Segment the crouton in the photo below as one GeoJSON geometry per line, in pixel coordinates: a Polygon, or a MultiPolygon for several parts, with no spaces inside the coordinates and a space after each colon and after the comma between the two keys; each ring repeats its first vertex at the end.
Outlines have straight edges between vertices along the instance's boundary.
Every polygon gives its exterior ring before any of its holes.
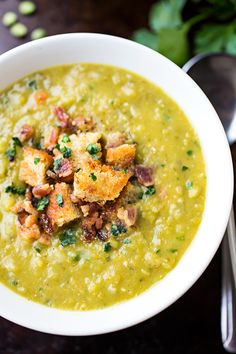
{"type": "Polygon", "coordinates": [[[119,166],[124,167],[129,165],[133,163],[135,156],[136,148],[135,144],[124,144],[119,146],[111,148],[107,148],[106,161],[109,164],[115,166],[119,166]]]}
{"type": "Polygon", "coordinates": [[[124,173],[121,171],[115,171],[111,166],[101,165],[96,162],[91,162],[83,165],[83,167],[75,174],[74,179],[74,195],[83,200],[89,202],[99,202],[104,203],[109,200],[113,200],[118,197],[120,193],[124,187],[127,183],[132,174],[131,172],[124,173]]]}
{"type": "Polygon", "coordinates": [[[46,174],[47,170],[52,163],[54,159],[48,154],[46,152],[29,147],[24,147],[23,151],[24,153],[24,158],[20,165],[20,169],[19,176],[20,180],[24,181],[31,186],[41,185],[46,183],[46,174]]]}
{"type": "Polygon", "coordinates": [[[61,226],[79,217],[79,211],[72,202],[70,198],[71,190],[69,186],[65,183],[55,183],[55,189],[50,193],[49,198],[49,205],[47,208],[46,213],[50,220],[52,226],[61,226]]]}
{"type": "MultiPolygon", "coordinates": [[[[62,150],[64,146],[70,149],[71,149],[71,156],[69,159],[71,162],[72,160],[73,168],[75,171],[79,168],[80,168],[83,161],[86,160],[92,159],[92,155],[86,150],[90,143],[91,144],[95,144],[100,151],[101,149],[101,144],[97,142],[101,139],[101,133],[89,132],[85,133],[79,133],[78,135],[74,134],[70,135],[69,137],[70,141],[65,143],[63,140],[64,134],[61,134],[59,138],[59,143],[62,150]]],[[[97,153],[97,157],[101,157],[101,152],[97,153]]]]}
{"type": "Polygon", "coordinates": [[[25,225],[20,225],[19,230],[19,234],[23,239],[30,240],[35,239],[35,240],[39,239],[41,235],[40,232],[39,226],[36,224],[31,225],[33,226],[28,227],[25,225]]]}

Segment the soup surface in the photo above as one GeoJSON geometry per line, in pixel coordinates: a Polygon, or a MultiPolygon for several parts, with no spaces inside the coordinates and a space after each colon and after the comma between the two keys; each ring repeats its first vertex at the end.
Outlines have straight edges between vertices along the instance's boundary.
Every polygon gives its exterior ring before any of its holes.
{"type": "Polygon", "coordinates": [[[164,277],[177,263],[192,240],[200,224],[204,206],[206,182],[204,162],[198,138],[182,110],[160,89],[138,75],[119,68],[93,64],[80,64],[51,68],[22,79],[0,94],[0,117],[1,121],[0,144],[0,279],[2,283],[28,299],[58,308],[76,310],[87,310],[105,307],[136,296],[164,277]]]}

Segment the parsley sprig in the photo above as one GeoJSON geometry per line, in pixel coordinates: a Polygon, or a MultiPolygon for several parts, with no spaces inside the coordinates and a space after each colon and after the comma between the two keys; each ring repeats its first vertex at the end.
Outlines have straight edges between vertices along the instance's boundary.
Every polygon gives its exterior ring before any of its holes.
{"type": "Polygon", "coordinates": [[[189,58],[195,54],[203,53],[224,52],[234,55],[236,54],[236,24],[235,20],[236,14],[236,2],[231,0],[200,0],[196,1],[178,0],[163,0],[156,3],[151,7],[149,15],[149,29],[142,28],[133,33],[134,40],[155,50],[166,56],[181,67],[189,58]],[[192,17],[186,17],[182,15],[192,13],[192,17]]]}

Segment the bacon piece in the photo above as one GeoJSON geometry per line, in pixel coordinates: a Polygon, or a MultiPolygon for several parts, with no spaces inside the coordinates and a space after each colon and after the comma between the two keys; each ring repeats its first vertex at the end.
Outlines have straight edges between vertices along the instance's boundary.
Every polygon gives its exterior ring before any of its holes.
{"type": "Polygon", "coordinates": [[[39,218],[39,225],[42,231],[47,234],[52,234],[53,230],[53,228],[51,224],[50,220],[46,213],[42,213],[39,218]]]}
{"type": "Polygon", "coordinates": [[[82,131],[86,131],[91,130],[95,127],[95,124],[93,120],[89,117],[85,117],[81,116],[76,118],[72,121],[72,125],[78,129],[82,131]]]}
{"type": "Polygon", "coordinates": [[[88,228],[87,227],[82,225],[83,231],[83,238],[86,242],[90,242],[94,239],[96,235],[96,231],[94,227],[88,228]]]}
{"type": "Polygon", "coordinates": [[[47,183],[42,185],[36,186],[34,187],[32,191],[33,194],[35,198],[41,198],[46,196],[47,195],[52,191],[53,187],[51,186],[47,183]]]}
{"type": "Polygon", "coordinates": [[[126,140],[124,134],[123,134],[119,132],[114,132],[107,135],[107,146],[108,148],[112,148],[117,147],[125,143],[126,140]]]}
{"type": "Polygon", "coordinates": [[[50,131],[48,135],[47,133],[45,139],[44,143],[44,146],[49,150],[53,150],[56,143],[57,143],[59,136],[60,131],[58,127],[54,127],[53,129],[52,127],[51,133],[50,131]]]}
{"type": "Polygon", "coordinates": [[[71,162],[67,159],[62,159],[58,170],[56,172],[59,177],[67,177],[73,174],[73,171],[71,162]]]}
{"type": "Polygon", "coordinates": [[[61,127],[64,128],[69,128],[71,125],[71,119],[70,117],[65,111],[62,107],[55,107],[53,110],[53,112],[57,117],[61,127]]]}
{"type": "Polygon", "coordinates": [[[107,240],[109,237],[108,231],[103,229],[99,230],[98,230],[96,234],[96,236],[99,240],[103,241],[107,241],[107,240]]]}
{"type": "Polygon", "coordinates": [[[145,165],[137,165],[135,168],[135,174],[137,178],[139,183],[142,185],[146,186],[150,186],[154,184],[154,181],[153,168],[144,166],[145,165]]]}
{"type": "Polygon", "coordinates": [[[23,225],[25,223],[26,219],[29,214],[24,210],[23,210],[19,212],[17,216],[18,216],[18,220],[21,225],[23,225]]]}
{"type": "Polygon", "coordinates": [[[24,125],[23,125],[20,131],[20,141],[23,142],[28,140],[33,136],[34,130],[32,126],[26,124],[24,125]]]}
{"type": "Polygon", "coordinates": [[[122,208],[119,208],[117,212],[117,215],[120,220],[124,221],[127,227],[133,226],[135,224],[137,217],[137,208],[135,207],[127,207],[126,209],[122,208]]]}

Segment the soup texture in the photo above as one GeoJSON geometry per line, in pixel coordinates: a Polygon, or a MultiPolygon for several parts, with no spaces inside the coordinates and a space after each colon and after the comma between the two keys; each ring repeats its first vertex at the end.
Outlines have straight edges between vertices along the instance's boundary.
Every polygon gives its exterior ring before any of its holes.
{"type": "Polygon", "coordinates": [[[1,121],[0,146],[0,282],[26,298],[53,307],[72,310],[88,310],[102,308],[135,297],[163,278],[178,262],[195,235],[201,221],[205,200],[206,178],[203,157],[198,138],[181,108],[160,89],[140,76],[117,67],[84,63],[50,68],[21,79],[0,94],[0,117],[1,121]]]}

